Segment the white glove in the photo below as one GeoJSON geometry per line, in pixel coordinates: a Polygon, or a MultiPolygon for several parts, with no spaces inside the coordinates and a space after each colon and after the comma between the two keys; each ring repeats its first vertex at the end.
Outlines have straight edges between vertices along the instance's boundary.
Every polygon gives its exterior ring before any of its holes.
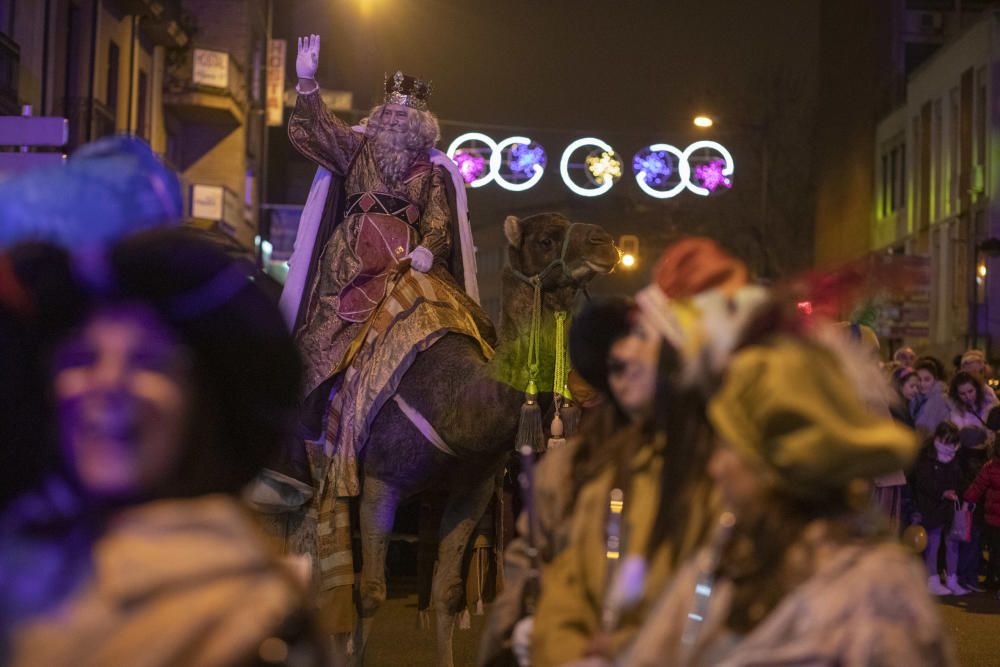
{"type": "Polygon", "coordinates": [[[318,68],[318,59],[320,48],[320,35],[310,35],[307,37],[302,37],[298,38],[298,50],[296,60],[296,70],[297,76],[301,79],[314,79],[318,68]]]}
{"type": "Polygon", "coordinates": [[[512,631],[511,638],[511,649],[520,667],[530,667],[530,659],[534,618],[533,616],[527,616],[516,623],[512,631]]]}
{"type": "Polygon", "coordinates": [[[411,267],[422,273],[427,273],[432,267],[434,258],[432,253],[426,247],[418,246],[407,256],[411,261],[411,267]]]}

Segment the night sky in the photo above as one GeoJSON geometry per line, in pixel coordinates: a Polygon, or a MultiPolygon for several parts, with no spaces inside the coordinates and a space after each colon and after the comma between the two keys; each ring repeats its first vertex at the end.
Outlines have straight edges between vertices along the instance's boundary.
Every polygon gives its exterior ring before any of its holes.
{"type": "MultiPolygon", "coordinates": [[[[577,0],[299,0],[275,5],[275,36],[293,40],[297,34],[319,33],[324,41],[319,74],[324,87],[354,90],[356,105],[368,107],[385,71],[400,69],[434,80],[433,108],[441,118],[526,127],[555,127],[599,132],[616,130],[657,131],[686,126],[693,110],[701,106],[735,121],[747,121],[746,88],[776,69],[812,75],[817,69],[819,0],[735,0],[703,2],[673,0],[604,2],[577,0]]],[[[294,40],[289,49],[289,75],[294,76],[294,40]]]]}
{"type": "MultiPolygon", "coordinates": [[[[457,1],[453,0],[300,0],[275,4],[274,37],[289,39],[288,82],[294,84],[295,36],[315,32],[323,38],[318,80],[324,88],[354,91],[354,108],[365,109],[380,101],[383,73],[401,70],[434,81],[431,108],[442,120],[442,149],[462,131],[481,130],[498,140],[521,132],[544,145],[549,165],[537,188],[512,194],[493,184],[468,193],[480,259],[481,282],[496,281],[483,273],[490,254],[505,253],[499,229],[504,216],[557,210],[578,221],[602,224],[614,235],[637,234],[645,259],[632,273],[621,272],[597,291],[632,292],[641,285],[661,248],[680,233],[714,236],[743,258],[759,276],[773,276],[805,266],[811,258],[811,232],[802,223],[813,215],[811,193],[815,148],[820,41],[820,0],[624,1],[618,3],[562,0],[457,1]],[[682,148],[697,139],[714,139],[728,146],[737,164],[733,190],[705,199],[685,192],[671,200],[655,200],[638,191],[630,167],[632,154],[650,143],[665,142],[682,148]],[[606,196],[586,198],[571,194],[558,178],[558,158],[568,142],[589,134],[609,141],[626,163],[624,178],[606,196]],[[690,122],[696,112],[709,112],[718,122],[709,132],[695,129],[690,122]],[[766,225],[760,203],[765,179],[770,193],[766,225]],[[762,178],[766,138],[767,179],[762,178]],[[770,126],[767,136],[758,129],[764,120],[770,126]]],[[[311,177],[310,165],[286,167],[288,203],[302,203],[311,177]]]]}

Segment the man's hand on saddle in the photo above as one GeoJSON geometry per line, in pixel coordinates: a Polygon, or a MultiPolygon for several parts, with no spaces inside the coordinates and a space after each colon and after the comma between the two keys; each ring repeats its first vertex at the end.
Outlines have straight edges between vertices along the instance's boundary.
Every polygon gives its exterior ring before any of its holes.
{"type": "Polygon", "coordinates": [[[320,35],[310,35],[305,37],[298,37],[298,50],[296,60],[296,72],[299,80],[297,88],[301,92],[310,92],[318,87],[315,77],[318,67],[318,62],[320,47],[320,35]]]}
{"type": "Polygon", "coordinates": [[[430,250],[422,246],[418,246],[409,254],[403,258],[403,263],[409,260],[410,266],[415,270],[424,273],[429,272],[433,264],[434,257],[430,250]]]}

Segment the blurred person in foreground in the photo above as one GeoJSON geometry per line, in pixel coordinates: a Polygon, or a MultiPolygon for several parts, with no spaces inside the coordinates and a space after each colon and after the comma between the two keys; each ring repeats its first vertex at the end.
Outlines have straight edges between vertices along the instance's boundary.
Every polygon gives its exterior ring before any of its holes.
{"type": "Polygon", "coordinates": [[[120,243],[84,273],[90,304],[75,330],[61,340],[48,360],[48,391],[54,404],[67,476],[50,478],[36,493],[22,496],[0,518],[5,539],[0,550],[0,595],[4,664],[15,666],[241,665],[322,665],[323,653],[311,626],[305,588],[291,567],[275,560],[238,495],[274,452],[294,421],[300,377],[298,357],[276,307],[218,250],[175,230],[139,235],[120,243]]]}
{"type": "MultiPolygon", "coordinates": [[[[581,487],[617,458],[619,449],[631,438],[641,437],[640,423],[633,420],[645,410],[636,410],[636,394],[651,403],[656,370],[648,364],[648,390],[642,390],[642,383],[623,383],[624,371],[632,361],[634,347],[628,339],[635,314],[635,303],[625,296],[592,301],[574,318],[570,331],[569,353],[574,371],[596,395],[588,402],[597,404],[584,412],[579,429],[562,447],[550,447],[533,468],[531,511],[518,517],[518,536],[504,550],[504,588],[491,609],[481,642],[479,665],[510,665],[516,660],[524,661],[530,648],[532,616],[539,591],[538,569],[549,562],[564,549],[568,540],[571,510],[581,487]],[[522,619],[530,619],[514,633],[522,619]]],[[[583,395],[574,389],[574,399],[581,400],[583,395]]]]}
{"type": "Polygon", "coordinates": [[[667,247],[656,266],[653,283],[636,295],[637,309],[630,332],[611,349],[608,384],[633,424],[640,425],[634,434],[620,433],[607,455],[597,450],[592,460],[594,473],[576,491],[565,548],[542,568],[542,583],[532,639],[531,665],[558,665],[592,656],[608,656],[632,639],[656,594],[662,589],[675,566],[695,550],[706,537],[716,500],[704,471],[708,451],[688,427],[697,422],[703,381],[709,374],[696,367],[699,360],[710,366],[724,360],[728,334],[736,329],[735,322],[762,290],[749,286],[746,267],[708,238],[685,238],[667,247]],[[623,575],[630,579],[629,594],[615,599],[609,594],[623,575]]]}
{"type": "Polygon", "coordinates": [[[770,335],[753,337],[731,361],[722,389],[709,401],[708,416],[717,445],[708,468],[727,505],[710,546],[685,563],[650,613],[633,647],[615,664],[730,667],[756,665],[953,665],[951,651],[935,608],[923,588],[924,577],[917,561],[880,528],[881,521],[867,509],[868,479],[908,466],[917,448],[913,434],[866,404],[861,397],[878,380],[876,368],[860,369],[849,350],[825,343],[833,339],[777,329],[770,335]]]}
{"type": "Polygon", "coordinates": [[[64,289],[69,282],[69,265],[53,266],[52,259],[65,257],[59,249],[41,244],[25,244],[7,253],[0,252],[0,387],[0,512],[22,494],[33,490],[49,475],[60,468],[56,433],[46,395],[42,360],[46,350],[78,320],[82,305],[79,291],[64,289]]]}

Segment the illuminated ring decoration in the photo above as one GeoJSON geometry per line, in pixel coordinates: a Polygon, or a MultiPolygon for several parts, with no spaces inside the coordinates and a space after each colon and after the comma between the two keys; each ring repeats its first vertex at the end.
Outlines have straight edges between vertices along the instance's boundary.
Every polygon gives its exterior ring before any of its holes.
{"type": "Polygon", "coordinates": [[[642,149],[651,152],[665,151],[678,158],[677,163],[679,182],[674,187],[667,190],[657,190],[650,186],[646,181],[647,174],[642,169],[635,174],[637,185],[648,195],[655,198],[664,199],[674,197],[686,188],[695,194],[702,196],[707,196],[711,194],[710,190],[694,183],[691,179],[691,173],[690,158],[697,150],[708,149],[714,150],[720,154],[725,162],[722,171],[723,176],[731,176],[734,172],[734,162],[732,156],[726,148],[717,142],[705,140],[690,144],[683,152],[670,144],[655,144],[642,149]]]}
{"type": "Polygon", "coordinates": [[[510,137],[498,143],[488,136],[477,132],[469,132],[459,136],[450,144],[446,154],[450,159],[455,160],[456,153],[461,145],[470,141],[478,141],[486,145],[490,149],[489,168],[488,172],[479,178],[469,183],[472,188],[479,188],[494,180],[500,186],[510,191],[523,191],[529,189],[538,183],[544,173],[544,167],[539,164],[533,165],[534,174],[524,182],[516,183],[508,180],[501,174],[502,154],[506,148],[519,144],[529,145],[534,142],[529,138],[521,136],[510,137]]]}
{"type": "MultiPolygon", "coordinates": [[[[673,145],[662,143],[650,145],[640,151],[665,152],[675,157],[679,182],[667,190],[658,190],[648,183],[646,171],[633,168],[637,185],[646,195],[659,199],[668,199],[676,196],[686,189],[699,196],[708,196],[713,192],[693,181],[690,159],[696,151],[706,149],[716,151],[722,158],[721,176],[730,177],[734,172],[734,161],[729,151],[716,141],[702,140],[693,143],[682,151],[673,145]]],[[[454,161],[460,145],[470,141],[483,143],[490,152],[487,173],[467,184],[473,188],[479,188],[493,181],[508,191],[525,191],[535,186],[543,177],[545,166],[537,163],[532,166],[533,174],[526,180],[520,183],[510,181],[500,173],[504,150],[519,144],[530,146],[533,142],[529,137],[517,136],[509,137],[498,143],[484,133],[469,132],[459,136],[450,144],[445,154],[454,161]]],[[[595,197],[604,194],[614,186],[615,179],[610,177],[597,187],[587,188],[576,184],[569,178],[569,162],[572,154],[581,148],[591,146],[608,153],[615,153],[611,146],[598,138],[588,137],[576,140],[567,146],[562,154],[560,162],[560,174],[565,185],[576,194],[588,197],[595,197]]]]}
{"type": "Polygon", "coordinates": [[[544,167],[537,163],[533,165],[534,174],[527,180],[521,183],[513,183],[502,176],[500,170],[503,149],[519,144],[529,145],[533,143],[531,139],[526,137],[516,136],[505,139],[498,143],[494,144],[495,148],[490,158],[490,173],[497,184],[510,191],[524,191],[536,185],[544,173],[544,167]]]}
{"type": "Polygon", "coordinates": [[[644,149],[653,152],[667,152],[677,158],[677,168],[680,180],[675,186],[667,190],[656,190],[646,182],[647,173],[642,169],[635,174],[637,184],[644,193],[654,198],[665,199],[674,197],[690,185],[690,166],[687,161],[686,153],[669,144],[653,144],[644,149]]]}
{"type": "Polygon", "coordinates": [[[461,145],[469,141],[478,141],[485,144],[491,150],[490,163],[490,171],[483,176],[469,183],[472,188],[478,188],[484,186],[494,179],[493,160],[493,155],[498,154],[497,143],[491,138],[484,134],[476,132],[470,132],[461,135],[454,140],[450,145],[446,153],[449,158],[454,161],[457,150],[461,145]]]}
{"type": "Polygon", "coordinates": [[[606,178],[603,184],[595,188],[585,188],[578,185],[569,178],[568,168],[571,155],[580,148],[586,146],[594,146],[608,153],[614,153],[613,148],[605,142],[597,138],[589,137],[579,139],[573,142],[564,150],[560,162],[560,173],[563,181],[570,190],[579,195],[589,197],[599,196],[607,192],[614,184],[614,178],[606,178]]]}
{"type": "Polygon", "coordinates": [[[694,152],[701,149],[709,149],[717,151],[724,158],[724,166],[722,170],[722,175],[727,177],[732,175],[734,171],[734,162],[732,157],[728,150],[723,146],[716,142],[708,140],[701,140],[690,145],[683,151],[683,164],[687,170],[688,176],[686,180],[686,185],[689,190],[694,193],[701,196],[707,196],[712,193],[706,188],[697,185],[690,181],[690,166],[688,161],[694,152]]]}

